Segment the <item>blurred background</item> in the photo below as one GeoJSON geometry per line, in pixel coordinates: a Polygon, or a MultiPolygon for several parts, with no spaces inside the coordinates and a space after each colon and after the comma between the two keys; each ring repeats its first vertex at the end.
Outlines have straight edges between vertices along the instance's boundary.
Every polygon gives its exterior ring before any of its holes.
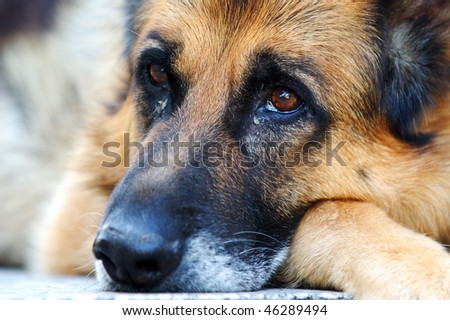
{"type": "Polygon", "coordinates": [[[90,113],[103,107],[117,103],[118,97],[123,94],[127,66],[124,56],[125,24],[123,3],[127,0],[0,0],[0,265],[23,265],[27,259],[32,259],[31,251],[35,242],[35,223],[43,217],[70,161],[70,154],[82,135],[82,129],[90,113]]]}

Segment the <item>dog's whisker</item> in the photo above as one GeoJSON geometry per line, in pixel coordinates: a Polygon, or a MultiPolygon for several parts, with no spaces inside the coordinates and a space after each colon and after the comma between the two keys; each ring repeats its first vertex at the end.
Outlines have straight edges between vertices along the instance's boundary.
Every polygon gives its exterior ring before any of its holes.
{"type": "Polygon", "coordinates": [[[258,247],[254,248],[251,248],[243,251],[237,254],[240,255],[245,254],[249,252],[259,250],[263,252],[266,251],[276,252],[277,251],[271,248],[265,247],[258,247]]]}
{"type": "Polygon", "coordinates": [[[93,228],[97,230],[101,229],[100,228],[100,226],[96,225],[88,225],[87,228],[93,228]]]}
{"type": "Polygon", "coordinates": [[[140,34],[129,28],[124,28],[129,32],[130,32],[136,36],[141,39],[146,39],[145,37],[140,34]]]}
{"type": "MultiPolygon", "coordinates": [[[[96,237],[96,234],[94,234],[91,232],[81,227],[78,227],[79,230],[83,232],[88,236],[93,239],[97,238],[96,237]]],[[[99,228],[98,226],[97,228],[99,228]]]]}
{"type": "MultiPolygon", "coordinates": [[[[72,269],[74,271],[80,271],[91,266],[94,266],[95,262],[96,261],[90,260],[89,261],[77,267],[72,269]]],[[[93,272],[91,271],[88,275],[93,272]]],[[[93,271],[95,270],[94,268],[93,271]]]]}
{"type": "Polygon", "coordinates": [[[88,273],[85,277],[85,278],[89,278],[95,274],[95,267],[93,270],[88,273]]]}
{"type": "Polygon", "coordinates": [[[97,284],[97,282],[96,281],[92,281],[92,278],[95,273],[95,267],[94,269],[90,271],[87,275],[85,275],[84,279],[84,283],[83,287],[87,289],[94,288],[97,284]]]}
{"type": "Polygon", "coordinates": [[[256,243],[260,243],[265,245],[269,245],[269,243],[261,240],[251,239],[239,238],[241,239],[235,239],[229,240],[224,242],[224,244],[228,244],[241,242],[256,243]]]}
{"type": "Polygon", "coordinates": [[[233,235],[253,234],[258,235],[264,236],[278,243],[283,245],[283,243],[277,239],[267,234],[261,232],[251,231],[242,231],[234,234],[233,235]]]}
{"type": "Polygon", "coordinates": [[[83,217],[83,218],[87,216],[96,216],[103,217],[103,214],[99,212],[95,211],[90,211],[92,212],[87,212],[79,216],[81,217],[79,218],[83,217]]]}

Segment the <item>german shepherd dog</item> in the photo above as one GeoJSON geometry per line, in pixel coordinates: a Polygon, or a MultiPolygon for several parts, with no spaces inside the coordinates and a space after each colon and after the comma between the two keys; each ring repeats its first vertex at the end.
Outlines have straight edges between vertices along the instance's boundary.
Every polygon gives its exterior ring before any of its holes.
{"type": "Polygon", "coordinates": [[[41,229],[33,267],[37,270],[55,273],[91,272],[92,266],[81,266],[96,257],[95,270],[104,289],[126,291],[183,291],[196,292],[256,290],[274,283],[288,287],[305,286],[343,290],[357,298],[450,299],[450,256],[445,247],[450,241],[450,9],[447,1],[261,0],[146,0],[128,1],[127,56],[129,67],[128,93],[119,109],[104,108],[93,115],[67,175],[41,229]],[[96,234],[95,241],[85,233],[96,234]]]}

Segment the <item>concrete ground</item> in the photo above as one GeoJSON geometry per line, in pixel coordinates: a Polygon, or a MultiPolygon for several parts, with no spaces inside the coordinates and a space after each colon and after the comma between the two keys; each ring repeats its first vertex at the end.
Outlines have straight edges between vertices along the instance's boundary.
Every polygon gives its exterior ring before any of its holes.
{"type": "Polygon", "coordinates": [[[43,276],[33,275],[20,270],[4,269],[0,269],[0,300],[27,300],[31,299],[36,300],[71,300],[75,299],[94,300],[187,300],[234,300],[239,299],[260,300],[264,299],[271,300],[300,300],[349,299],[350,297],[342,293],[325,291],[282,289],[271,289],[254,292],[232,293],[176,293],[138,294],[106,292],[101,290],[94,278],[84,277],[56,276],[43,276]]]}

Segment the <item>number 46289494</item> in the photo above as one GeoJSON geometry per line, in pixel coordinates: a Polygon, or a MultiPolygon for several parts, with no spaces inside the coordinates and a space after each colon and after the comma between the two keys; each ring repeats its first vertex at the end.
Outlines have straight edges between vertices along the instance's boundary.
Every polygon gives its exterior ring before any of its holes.
{"type": "Polygon", "coordinates": [[[327,309],[326,305],[321,306],[317,305],[309,305],[305,306],[301,305],[277,305],[273,306],[269,305],[264,309],[264,313],[275,316],[292,315],[290,316],[297,315],[307,315],[312,316],[321,314],[322,315],[327,315],[327,309]]]}

